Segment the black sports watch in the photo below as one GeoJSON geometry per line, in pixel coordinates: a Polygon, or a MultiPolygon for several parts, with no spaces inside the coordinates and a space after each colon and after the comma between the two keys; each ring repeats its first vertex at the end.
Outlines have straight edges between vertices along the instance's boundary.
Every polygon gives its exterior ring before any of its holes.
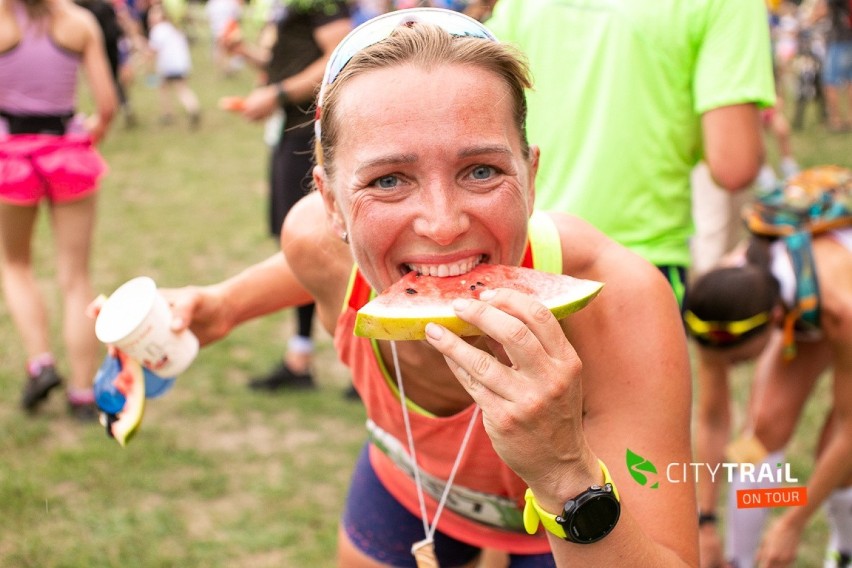
{"type": "Polygon", "coordinates": [[[528,533],[534,534],[540,523],[550,532],[568,541],[579,544],[591,544],[604,538],[614,529],[620,516],[620,503],[617,490],[613,484],[605,465],[599,460],[605,479],[604,486],[594,485],[565,503],[561,514],[553,515],[541,509],[530,489],[526,493],[526,505],[524,509],[524,524],[528,533]]]}

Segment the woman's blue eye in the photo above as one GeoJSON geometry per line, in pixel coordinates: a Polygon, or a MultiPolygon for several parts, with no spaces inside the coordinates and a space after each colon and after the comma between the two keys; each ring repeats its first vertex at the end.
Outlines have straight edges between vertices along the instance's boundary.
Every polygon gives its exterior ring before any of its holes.
{"type": "Polygon", "coordinates": [[[396,176],[389,176],[391,175],[378,178],[375,183],[379,187],[383,189],[391,189],[397,186],[398,180],[396,176]]]}
{"type": "Polygon", "coordinates": [[[495,171],[493,167],[482,165],[484,166],[477,166],[472,169],[471,174],[474,179],[488,179],[493,175],[495,171]]]}

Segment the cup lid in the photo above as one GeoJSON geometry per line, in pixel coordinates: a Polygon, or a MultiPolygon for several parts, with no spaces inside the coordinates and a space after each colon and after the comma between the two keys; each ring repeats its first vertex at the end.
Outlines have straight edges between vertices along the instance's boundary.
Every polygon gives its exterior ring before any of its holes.
{"type": "Polygon", "coordinates": [[[105,302],[100,311],[96,320],[95,329],[96,336],[101,342],[109,344],[116,343],[131,334],[142,322],[150,311],[157,293],[156,283],[150,277],[142,276],[131,279],[123,284],[113,292],[105,302]]]}

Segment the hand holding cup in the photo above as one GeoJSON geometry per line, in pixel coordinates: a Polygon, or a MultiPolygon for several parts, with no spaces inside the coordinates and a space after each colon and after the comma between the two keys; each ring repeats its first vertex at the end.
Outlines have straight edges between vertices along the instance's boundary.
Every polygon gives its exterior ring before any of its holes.
{"type": "Polygon", "coordinates": [[[105,344],[115,346],[145,367],[162,377],[174,377],[185,371],[193,361],[198,353],[199,343],[195,335],[186,328],[176,333],[172,328],[172,313],[167,301],[158,290],[156,284],[151,278],[142,276],[132,279],[121,286],[101,304],[95,325],[97,338],[105,344]]]}

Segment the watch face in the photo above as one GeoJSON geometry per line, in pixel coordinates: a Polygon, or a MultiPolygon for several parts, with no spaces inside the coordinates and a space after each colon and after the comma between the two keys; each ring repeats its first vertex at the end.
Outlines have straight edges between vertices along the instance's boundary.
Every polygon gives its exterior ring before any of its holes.
{"type": "Polygon", "coordinates": [[[593,542],[607,535],[615,525],[620,515],[620,507],[618,501],[610,495],[597,495],[584,502],[574,515],[572,521],[571,531],[578,540],[593,542]]]}

